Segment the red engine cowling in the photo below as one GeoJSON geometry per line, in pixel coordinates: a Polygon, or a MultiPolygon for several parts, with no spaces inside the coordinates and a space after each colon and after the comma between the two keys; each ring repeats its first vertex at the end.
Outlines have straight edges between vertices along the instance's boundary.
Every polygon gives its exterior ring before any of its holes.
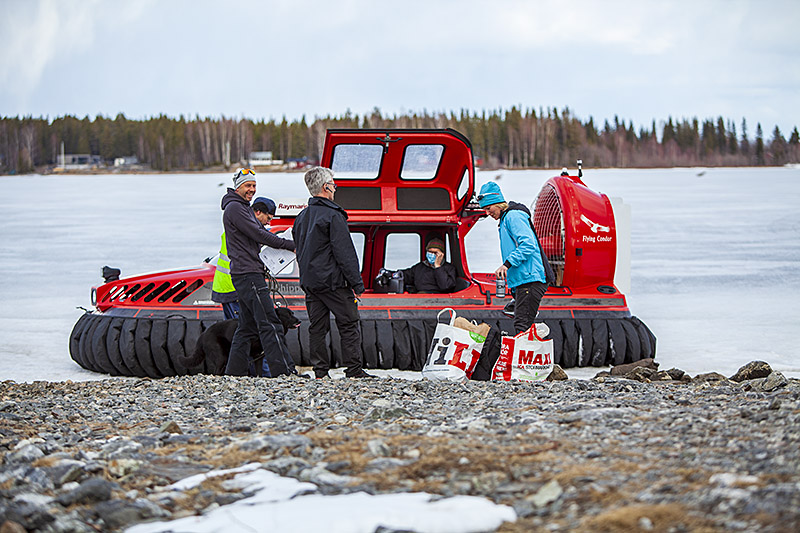
{"type": "Polygon", "coordinates": [[[544,250],[551,262],[557,277],[557,285],[569,287],[574,291],[595,290],[608,293],[613,288],[617,253],[617,232],[611,203],[606,195],[589,189],[577,176],[559,176],[549,179],[544,185],[537,198],[534,211],[534,225],[544,250]]]}

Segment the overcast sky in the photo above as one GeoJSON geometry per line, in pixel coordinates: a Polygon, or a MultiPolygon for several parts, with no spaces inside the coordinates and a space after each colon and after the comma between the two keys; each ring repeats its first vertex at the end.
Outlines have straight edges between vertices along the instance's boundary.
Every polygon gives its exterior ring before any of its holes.
{"type": "Polygon", "coordinates": [[[0,116],[124,115],[135,120],[157,115],[294,119],[368,112],[377,106],[385,116],[399,113],[524,108],[569,107],[582,122],[593,116],[599,126],[616,115],[638,127],[672,118],[732,118],[740,135],[742,118],[746,118],[751,138],[759,121],[768,139],[777,124],[786,138],[800,120],[800,0],[559,1],[517,0],[295,0],[277,1],[225,0],[0,0],[0,116]]]}

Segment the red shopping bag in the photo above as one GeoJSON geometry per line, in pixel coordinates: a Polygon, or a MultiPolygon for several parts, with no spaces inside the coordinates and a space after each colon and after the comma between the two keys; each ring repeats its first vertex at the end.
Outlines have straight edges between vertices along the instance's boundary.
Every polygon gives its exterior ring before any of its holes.
{"type": "Polygon", "coordinates": [[[437,325],[427,359],[422,371],[423,377],[427,379],[460,382],[470,378],[479,359],[486,338],[478,333],[454,326],[456,314],[452,308],[444,308],[437,316],[437,325]],[[451,311],[450,323],[439,323],[438,318],[446,311],[451,311]]]}
{"type": "Polygon", "coordinates": [[[532,325],[530,329],[515,336],[504,336],[501,341],[500,354],[493,368],[492,380],[507,381],[514,380],[537,381],[544,380],[553,370],[553,341],[543,339],[549,332],[549,328],[544,324],[540,323],[532,325]]]}

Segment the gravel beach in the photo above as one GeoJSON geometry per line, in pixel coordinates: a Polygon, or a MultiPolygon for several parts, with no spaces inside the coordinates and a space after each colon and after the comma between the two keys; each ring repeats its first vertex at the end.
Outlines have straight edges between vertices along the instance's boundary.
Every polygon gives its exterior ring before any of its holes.
{"type": "Polygon", "coordinates": [[[503,523],[496,531],[800,531],[800,380],[785,378],[762,363],[752,363],[735,377],[710,374],[690,377],[675,369],[664,373],[639,366],[621,375],[601,375],[590,380],[497,383],[489,382],[446,383],[388,378],[363,380],[264,379],[193,375],[158,380],[121,378],[87,382],[0,382],[0,533],[119,531],[146,520],[166,520],[204,513],[244,497],[242,492],[214,478],[186,491],[166,490],[167,485],[196,474],[254,463],[281,475],[316,484],[320,494],[426,492],[442,496],[473,495],[513,508],[517,519],[503,523]]]}

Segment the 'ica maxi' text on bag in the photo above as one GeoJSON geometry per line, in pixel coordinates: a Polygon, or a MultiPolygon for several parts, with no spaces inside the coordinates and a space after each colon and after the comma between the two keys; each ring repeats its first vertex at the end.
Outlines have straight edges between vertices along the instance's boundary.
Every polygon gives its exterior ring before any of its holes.
{"type": "Polygon", "coordinates": [[[538,381],[546,379],[553,369],[553,340],[543,340],[549,333],[549,328],[542,323],[532,325],[530,329],[515,336],[502,336],[500,354],[493,368],[492,380],[505,381],[515,380],[538,381]]]}

